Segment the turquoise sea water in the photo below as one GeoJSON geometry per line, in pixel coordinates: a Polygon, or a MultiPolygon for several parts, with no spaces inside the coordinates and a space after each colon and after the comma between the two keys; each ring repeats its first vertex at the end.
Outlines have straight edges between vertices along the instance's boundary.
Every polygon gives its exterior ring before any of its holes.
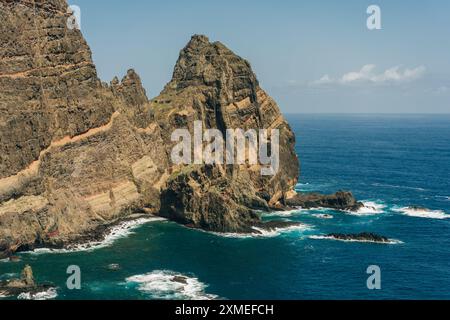
{"type": "Polygon", "coordinates": [[[25,263],[32,265],[37,281],[50,281],[58,287],[56,292],[48,292],[46,296],[58,299],[139,299],[204,298],[249,299],[450,299],[450,116],[402,115],[287,115],[288,120],[297,135],[297,151],[302,163],[302,175],[298,190],[307,191],[334,192],[339,189],[352,190],[357,198],[366,202],[367,208],[358,214],[321,210],[288,212],[283,215],[271,214],[263,219],[286,219],[302,222],[304,227],[259,237],[247,238],[217,235],[188,229],[167,221],[150,222],[136,228],[127,236],[119,238],[110,245],[96,250],[64,253],[26,253],[21,255],[22,262],[0,262],[0,278],[16,276],[25,263]],[[399,241],[389,245],[368,243],[346,242],[312,238],[332,232],[364,232],[374,232],[399,241]],[[77,264],[81,269],[82,290],[68,290],[66,286],[66,267],[77,264]],[[368,265],[378,265],[381,269],[381,290],[369,291],[366,285],[368,265]],[[412,205],[428,208],[415,213],[404,209],[412,205]],[[173,275],[187,276],[187,283],[173,281],[173,275]],[[113,263],[120,264],[120,271],[110,271],[106,266],[113,263]],[[330,214],[334,217],[329,220],[315,214],[330,214]]]}

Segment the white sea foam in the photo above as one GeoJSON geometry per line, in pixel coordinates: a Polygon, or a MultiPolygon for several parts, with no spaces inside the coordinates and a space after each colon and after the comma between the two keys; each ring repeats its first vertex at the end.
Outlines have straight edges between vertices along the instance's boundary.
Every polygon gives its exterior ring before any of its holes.
{"type": "Polygon", "coordinates": [[[301,191],[306,191],[310,189],[310,184],[308,183],[298,183],[295,187],[296,190],[301,191]]]}
{"type": "Polygon", "coordinates": [[[317,218],[324,219],[333,219],[334,217],[332,215],[328,214],[312,214],[312,216],[317,218]]]}
{"type": "Polygon", "coordinates": [[[379,183],[374,183],[371,185],[381,187],[393,188],[402,189],[406,189],[420,191],[426,191],[426,189],[418,187],[414,187],[398,185],[385,184],[379,183]]]}
{"type": "Polygon", "coordinates": [[[150,294],[152,299],[179,300],[210,300],[219,299],[219,296],[205,292],[207,285],[201,282],[198,278],[182,274],[167,270],[157,270],[150,273],[130,277],[125,280],[129,283],[133,283],[138,284],[138,290],[150,294]]]}
{"type": "MultiPolygon", "coordinates": [[[[297,224],[292,226],[276,228],[270,230],[266,230],[261,228],[253,227],[253,229],[259,232],[260,232],[262,237],[274,237],[279,236],[283,234],[299,231],[305,231],[310,229],[312,228],[308,225],[304,224],[297,224]]],[[[258,234],[255,235],[258,236],[258,234]]]]}
{"type": "MultiPolygon", "coordinates": [[[[362,202],[364,206],[357,211],[350,211],[344,210],[345,213],[358,216],[362,216],[379,214],[385,212],[386,205],[380,201],[371,201],[367,200],[362,202]]],[[[308,209],[299,207],[291,210],[284,211],[280,211],[266,212],[262,213],[263,216],[270,217],[276,216],[281,217],[287,217],[302,214],[309,214],[313,211],[326,212],[334,209],[328,208],[319,207],[308,209]]],[[[331,219],[330,215],[321,213],[319,214],[312,214],[310,215],[319,218],[327,218],[331,219]]]]}
{"type": "Polygon", "coordinates": [[[1,299],[9,297],[5,292],[0,292],[0,299],[1,299]]]}
{"type": "Polygon", "coordinates": [[[268,230],[262,228],[256,227],[251,227],[256,231],[253,233],[221,233],[213,232],[212,234],[222,237],[231,238],[239,238],[243,239],[254,238],[270,238],[293,232],[302,232],[311,229],[311,226],[304,224],[297,224],[291,226],[285,227],[275,228],[268,230]]]}
{"type": "Polygon", "coordinates": [[[315,212],[324,212],[328,211],[333,210],[328,208],[318,207],[308,209],[300,207],[296,208],[291,210],[282,211],[278,211],[264,212],[263,211],[262,216],[267,217],[288,217],[303,214],[309,214],[314,211],[315,212]]]}
{"type": "Polygon", "coordinates": [[[392,210],[401,214],[413,217],[425,218],[434,219],[448,219],[450,218],[450,214],[446,214],[444,211],[440,210],[432,210],[425,208],[400,207],[396,207],[392,209],[392,210]]]}
{"type": "Polygon", "coordinates": [[[280,211],[262,212],[262,216],[269,217],[287,217],[302,213],[303,212],[307,210],[300,207],[299,207],[291,210],[280,211]]]}
{"type": "Polygon", "coordinates": [[[386,207],[387,206],[379,201],[362,201],[362,202],[364,206],[358,210],[356,211],[345,211],[346,213],[359,216],[373,215],[383,213],[386,207]]]}
{"type": "Polygon", "coordinates": [[[132,220],[124,221],[113,227],[108,231],[103,240],[99,241],[95,241],[79,244],[71,245],[66,248],[60,249],[40,248],[33,251],[32,253],[36,254],[57,253],[79,252],[82,251],[91,251],[113,245],[116,240],[127,237],[133,233],[134,229],[144,224],[152,222],[161,221],[165,221],[166,219],[158,217],[143,217],[136,219],[132,220]]]}
{"type": "Polygon", "coordinates": [[[22,300],[47,300],[54,299],[58,296],[56,288],[49,288],[49,289],[39,292],[34,293],[28,292],[22,293],[18,295],[17,299],[22,300]]]}
{"type": "Polygon", "coordinates": [[[313,235],[309,236],[310,239],[319,240],[330,240],[346,242],[354,242],[367,243],[386,244],[402,244],[403,242],[399,240],[393,239],[389,239],[389,241],[387,242],[380,242],[368,240],[364,240],[350,239],[348,240],[344,239],[340,239],[332,236],[318,235],[313,235]]]}

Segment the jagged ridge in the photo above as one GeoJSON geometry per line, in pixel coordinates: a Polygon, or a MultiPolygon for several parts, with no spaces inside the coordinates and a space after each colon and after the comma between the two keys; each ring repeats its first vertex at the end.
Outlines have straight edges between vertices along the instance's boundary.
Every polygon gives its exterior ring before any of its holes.
{"type": "Polygon", "coordinates": [[[61,0],[28,2],[0,0],[0,15],[6,18],[0,28],[0,188],[0,252],[7,254],[40,246],[60,246],[90,234],[94,237],[101,226],[122,218],[135,211],[143,211],[162,215],[187,225],[217,231],[248,231],[249,227],[260,220],[251,208],[282,207],[298,178],[298,161],[294,151],[294,136],[275,103],[260,87],[249,63],[218,42],[212,43],[204,36],[194,36],[180,54],[172,79],[158,98],[148,100],[138,75],[131,69],[121,81],[114,79],[108,86],[98,79],[89,48],[79,31],[66,28],[66,2],[61,0]],[[169,160],[171,147],[170,134],[176,128],[191,128],[194,120],[201,120],[206,128],[277,128],[281,130],[280,153],[281,170],[274,177],[261,177],[258,166],[173,166],[169,160]]]}

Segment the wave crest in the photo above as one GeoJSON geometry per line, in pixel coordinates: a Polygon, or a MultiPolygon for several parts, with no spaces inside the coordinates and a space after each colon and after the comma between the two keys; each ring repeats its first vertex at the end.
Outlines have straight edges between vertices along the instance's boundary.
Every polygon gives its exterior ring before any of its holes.
{"type": "Polygon", "coordinates": [[[58,296],[56,288],[50,288],[48,289],[43,291],[37,292],[28,292],[22,293],[18,295],[17,299],[22,300],[49,300],[54,299],[58,296]]]}
{"type": "Polygon", "coordinates": [[[271,238],[290,233],[295,232],[301,232],[312,229],[312,227],[306,224],[299,224],[294,225],[285,227],[274,228],[269,230],[258,227],[252,227],[252,229],[256,231],[253,233],[224,233],[212,232],[214,235],[222,237],[231,238],[247,239],[252,238],[271,238]]]}
{"type": "Polygon", "coordinates": [[[167,270],[157,270],[150,273],[128,277],[126,280],[129,283],[133,283],[138,284],[138,289],[142,292],[150,294],[152,298],[156,299],[171,300],[214,300],[219,298],[217,295],[211,294],[205,292],[207,285],[199,281],[198,278],[187,276],[183,274],[167,270]]]}
{"type": "Polygon", "coordinates": [[[373,215],[380,214],[385,212],[386,205],[380,201],[370,201],[366,200],[361,202],[365,205],[358,210],[356,211],[346,211],[346,213],[359,216],[373,215]]]}
{"type": "Polygon", "coordinates": [[[124,238],[128,236],[133,233],[133,230],[142,225],[147,223],[159,221],[165,221],[166,219],[158,217],[145,217],[131,220],[122,222],[115,226],[110,229],[101,241],[93,241],[85,243],[70,245],[66,248],[61,249],[57,249],[43,248],[35,249],[32,253],[36,254],[57,253],[82,252],[80,251],[91,251],[111,246],[119,239],[124,238]]]}
{"type": "Polygon", "coordinates": [[[401,214],[413,217],[425,218],[434,219],[449,219],[450,215],[441,210],[433,210],[425,208],[403,207],[397,207],[392,209],[395,212],[397,212],[401,214]]]}

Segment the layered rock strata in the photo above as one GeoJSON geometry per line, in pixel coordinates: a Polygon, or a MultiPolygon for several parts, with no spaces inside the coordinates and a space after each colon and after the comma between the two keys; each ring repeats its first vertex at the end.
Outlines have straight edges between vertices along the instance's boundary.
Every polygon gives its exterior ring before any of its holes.
{"type": "Polygon", "coordinates": [[[67,28],[67,3],[63,0],[10,1],[0,0],[0,135],[0,251],[4,255],[41,246],[61,246],[98,230],[99,226],[119,220],[137,211],[158,214],[188,225],[215,231],[244,231],[260,220],[252,209],[282,206],[297,181],[299,170],[298,161],[294,151],[294,136],[274,101],[261,89],[249,63],[218,42],[212,43],[204,36],[194,36],[180,54],[172,79],[159,96],[149,101],[138,75],[131,69],[121,81],[115,77],[110,84],[102,83],[97,75],[89,47],[78,29],[67,28]],[[280,169],[275,176],[261,176],[259,165],[175,165],[169,160],[173,144],[169,135],[177,128],[191,128],[195,120],[201,121],[205,128],[215,128],[223,131],[228,128],[257,129],[280,129],[280,169]]]}
{"type": "Polygon", "coordinates": [[[295,151],[295,137],[275,102],[261,87],[249,63],[219,42],[210,42],[206,36],[195,35],[181,52],[170,81],[158,97],[149,100],[136,72],[130,69],[122,80],[115,78],[108,84],[101,82],[94,66],[90,49],[79,30],[67,26],[69,15],[65,0],[0,0],[0,147],[0,257],[42,246],[59,247],[71,242],[98,237],[99,231],[136,213],[157,214],[191,227],[220,232],[253,232],[252,226],[261,226],[260,216],[254,210],[283,209],[290,205],[355,208],[359,205],[345,194],[343,201],[317,195],[298,196],[294,190],[299,174],[299,164],[295,151]],[[174,164],[171,153],[175,144],[171,135],[176,129],[187,129],[194,134],[194,123],[200,123],[203,129],[216,129],[225,136],[228,129],[257,130],[279,130],[279,166],[273,175],[261,175],[262,165],[247,161],[237,164],[174,164]]]}

